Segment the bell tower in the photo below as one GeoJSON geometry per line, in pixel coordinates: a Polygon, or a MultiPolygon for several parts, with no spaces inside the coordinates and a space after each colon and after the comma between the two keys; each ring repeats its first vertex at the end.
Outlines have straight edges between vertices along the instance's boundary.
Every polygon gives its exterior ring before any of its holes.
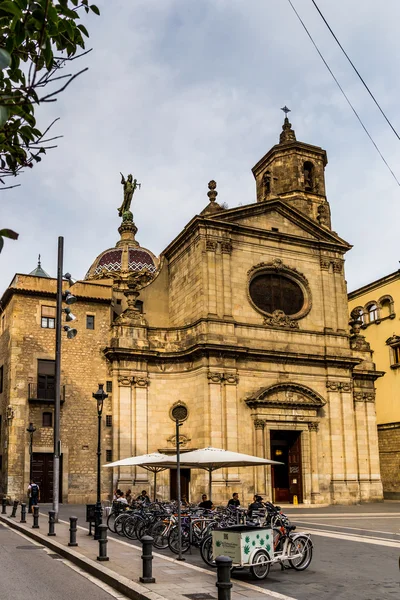
{"type": "Polygon", "coordinates": [[[295,133],[287,115],[290,111],[286,106],[281,109],[286,113],[279,142],[253,167],[252,171],[256,180],[257,202],[267,202],[278,197],[320,224],[325,227],[331,228],[330,210],[326,197],[324,171],[327,161],[326,151],[319,147],[297,141],[295,133]]]}

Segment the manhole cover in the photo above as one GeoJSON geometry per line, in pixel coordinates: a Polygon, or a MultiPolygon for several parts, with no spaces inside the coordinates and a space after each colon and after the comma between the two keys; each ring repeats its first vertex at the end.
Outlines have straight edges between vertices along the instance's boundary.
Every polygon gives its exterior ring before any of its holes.
{"type": "Polygon", "coordinates": [[[207,593],[192,593],[194,594],[189,594],[183,595],[186,597],[190,599],[191,600],[216,600],[215,596],[213,596],[207,593]]]}
{"type": "Polygon", "coordinates": [[[32,545],[28,546],[20,546],[16,547],[16,549],[27,550],[33,550],[42,549],[45,547],[41,546],[37,546],[32,545]]]}
{"type": "Polygon", "coordinates": [[[47,555],[53,559],[57,559],[61,560],[63,557],[61,555],[54,553],[47,553],[49,554],[47,555]]]}

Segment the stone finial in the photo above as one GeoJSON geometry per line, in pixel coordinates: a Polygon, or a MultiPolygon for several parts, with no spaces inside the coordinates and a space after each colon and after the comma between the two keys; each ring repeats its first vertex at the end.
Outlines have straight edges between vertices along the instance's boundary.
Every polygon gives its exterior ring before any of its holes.
{"type": "Polygon", "coordinates": [[[284,123],[282,127],[282,131],[280,135],[280,144],[285,143],[296,141],[296,138],[295,133],[290,122],[289,121],[288,117],[286,116],[284,120],[284,123]]]}
{"type": "Polygon", "coordinates": [[[209,198],[210,202],[215,202],[217,197],[218,193],[216,190],[216,185],[217,187],[216,181],[212,180],[208,183],[208,186],[209,190],[207,194],[209,198]]]}

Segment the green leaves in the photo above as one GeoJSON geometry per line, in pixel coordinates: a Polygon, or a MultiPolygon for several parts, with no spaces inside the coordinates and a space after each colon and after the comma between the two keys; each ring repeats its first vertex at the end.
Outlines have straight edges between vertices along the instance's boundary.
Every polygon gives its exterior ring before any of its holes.
{"type": "Polygon", "coordinates": [[[0,106],[0,128],[2,128],[7,121],[9,117],[9,112],[6,106],[0,106]]]}
{"type": "Polygon", "coordinates": [[[0,69],[2,70],[10,66],[11,64],[11,57],[9,53],[4,49],[0,48],[0,69]]]}
{"type": "Polygon", "coordinates": [[[0,252],[1,252],[4,245],[4,237],[15,240],[18,239],[19,234],[9,229],[4,229],[0,230],[0,252]]]}

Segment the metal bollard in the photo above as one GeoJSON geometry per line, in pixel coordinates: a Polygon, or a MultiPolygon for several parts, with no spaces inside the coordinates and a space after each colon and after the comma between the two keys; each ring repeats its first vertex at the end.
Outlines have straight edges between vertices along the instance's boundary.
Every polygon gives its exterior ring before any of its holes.
{"type": "Polygon", "coordinates": [[[17,517],[16,516],[17,510],[19,503],[18,499],[13,501],[13,506],[11,515],[8,517],[13,518],[17,517]]]}
{"type": "Polygon", "coordinates": [[[139,577],[140,582],[147,583],[155,583],[155,579],[152,575],[152,564],[153,558],[152,554],[153,542],[153,538],[150,536],[144,536],[142,539],[142,556],[141,556],[143,564],[143,573],[141,577],[139,577]]]}
{"type": "Polygon", "coordinates": [[[26,523],[26,503],[21,503],[21,516],[20,523],[26,523]]]}
{"type": "Polygon", "coordinates": [[[6,508],[7,504],[7,500],[4,496],[2,499],[2,510],[1,514],[7,514],[6,508]]]}
{"type": "Polygon", "coordinates": [[[48,510],[49,519],[48,521],[49,525],[49,529],[48,536],[56,536],[55,529],[55,514],[56,514],[54,510],[50,510],[49,512],[48,510]]]}
{"type": "Polygon", "coordinates": [[[232,561],[229,557],[224,556],[220,556],[215,559],[217,570],[217,579],[216,586],[218,589],[218,600],[231,600],[231,592],[232,584],[230,580],[232,561]]]}
{"type": "Polygon", "coordinates": [[[39,528],[39,507],[37,506],[33,506],[33,523],[32,528],[39,528]]]}
{"type": "Polygon", "coordinates": [[[107,545],[108,541],[107,536],[107,530],[108,528],[106,524],[101,524],[98,526],[99,536],[99,540],[98,538],[99,546],[99,555],[97,558],[98,561],[107,561],[110,559],[107,555],[107,545]]]}
{"type": "Polygon", "coordinates": [[[77,528],[77,523],[78,517],[72,516],[69,518],[70,524],[70,530],[69,528],[70,535],[70,539],[68,545],[68,546],[73,547],[79,546],[76,540],[77,528]]]}

